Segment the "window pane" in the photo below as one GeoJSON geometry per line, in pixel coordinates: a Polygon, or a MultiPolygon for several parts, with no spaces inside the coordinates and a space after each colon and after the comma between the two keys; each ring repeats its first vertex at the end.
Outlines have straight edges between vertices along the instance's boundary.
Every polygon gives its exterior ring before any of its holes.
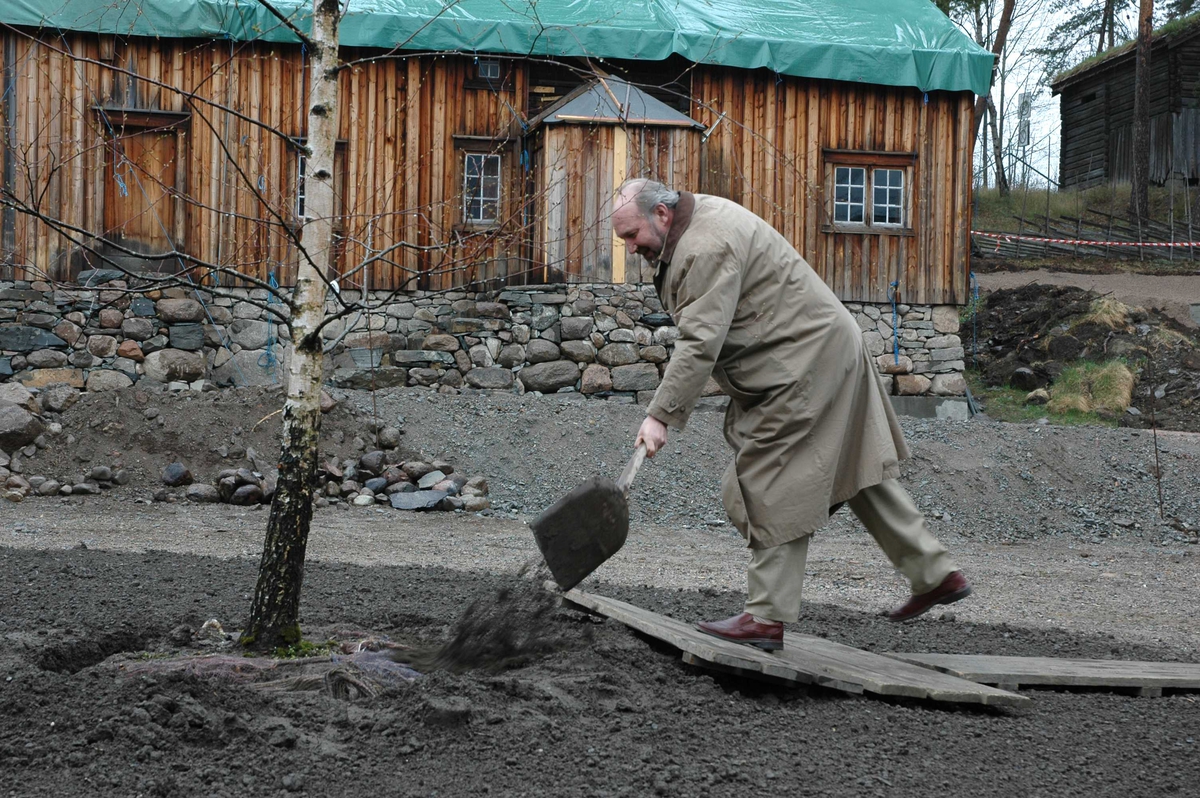
{"type": "Polygon", "coordinates": [[[835,209],[834,220],[838,222],[845,222],[849,220],[849,206],[845,204],[836,204],[835,209]]]}
{"type": "Polygon", "coordinates": [[[904,170],[888,169],[876,169],[873,173],[873,188],[872,197],[873,201],[872,216],[873,223],[884,225],[902,225],[904,196],[903,190],[904,170]]]}
{"type": "Polygon", "coordinates": [[[848,201],[849,195],[849,188],[845,185],[835,185],[835,202],[844,202],[848,201]]]}
{"type": "Polygon", "coordinates": [[[848,184],[849,180],[849,168],[843,167],[837,167],[835,170],[835,184],[848,184]]]}
{"type": "Polygon", "coordinates": [[[849,205],[850,213],[850,222],[862,222],[864,217],[863,206],[861,205],[849,205]]]}
{"type": "Polygon", "coordinates": [[[865,185],[865,169],[857,168],[851,170],[851,184],[857,186],[861,186],[865,185]]]}
{"type": "Polygon", "coordinates": [[[464,158],[463,199],[463,221],[474,223],[493,223],[498,218],[501,195],[500,173],[501,169],[501,156],[481,153],[465,153],[464,158]]]}
{"type": "Polygon", "coordinates": [[[864,189],[858,186],[852,186],[850,190],[850,200],[852,203],[861,205],[864,201],[864,189]]]}

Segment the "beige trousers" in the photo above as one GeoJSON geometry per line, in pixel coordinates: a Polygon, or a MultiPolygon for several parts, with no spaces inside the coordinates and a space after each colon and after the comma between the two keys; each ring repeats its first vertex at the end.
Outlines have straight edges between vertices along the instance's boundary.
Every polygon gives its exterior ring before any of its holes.
{"type": "MultiPolygon", "coordinates": [[[[913,594],[925,593],[937,587],[947,575],[958,569],[950,559],[946,550],[929,531],[924,518],[911,498],[896,480],[886,480],[879,484],[862,490],[846,503],[867,529],[892,563],[910,582],[913,594]]],[[[751,561],[747,570],[748,596],[745,611],[761,618],[791,623],[798,619],[810,535],[779,546],[751,551],[751,561]]]]}

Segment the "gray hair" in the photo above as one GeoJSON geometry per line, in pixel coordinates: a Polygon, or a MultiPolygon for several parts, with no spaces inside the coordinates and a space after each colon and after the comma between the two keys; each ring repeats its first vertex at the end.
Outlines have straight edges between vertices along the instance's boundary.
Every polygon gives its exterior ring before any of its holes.
{"type": "Polygon", "coordinates": [[[670,189],[663,183],[645,178],[634,178],[624,181],[618,189],[618,195],[633,200],[636,206],[643,216],[648,216],[657,205],[661,204],[673,210],[680,200],[680,192],[670,189]]]}

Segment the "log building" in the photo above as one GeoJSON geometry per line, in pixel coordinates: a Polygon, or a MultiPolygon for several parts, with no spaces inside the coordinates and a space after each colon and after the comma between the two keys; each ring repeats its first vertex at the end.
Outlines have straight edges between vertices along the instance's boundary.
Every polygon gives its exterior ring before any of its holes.
{"type": "MultiPolygon", "coordinates": [[[[551,282],[640,282],[648,278],[613,238],[606,211],[613,188],[625,177],[651,176],[681,188],[730,197],[767,219],[790,240],[845,302],[888,302],[893,284],[904,302],[959,305],[967,302],[974,97],[988,90],[992,59],[925,0],[758,3],[753,11],[707,10],[708,18],[665,17],[651,4],[618,1],[604,19],[581,19],[576,4],[539,2],[537,26],[512,4],[394,5],[355,0],[343,20],[336,183],[338,240],[330,275],[367,290],[424,289],[551,282]]],[[[3,67],[0,157],[5,204],[0,215],[0,279],[71,281],[82,270],[111,261],[143,270],[191,268],[196,281],[213,280],[203,264],[234,265],[242,274],[287,285],[295,273],[297,229],[304,221],[307,52],[290,30],[261,6],[224,0],[149,0],[120,9],[96,0],[30,0],[0,9],[0,63],[3,67]]],[[[303,3],[277,4],[303,30],[307,24],[303,3]]]]}
{"type": "MultiPolygon", "coordinates": [[[[1061,132],[1060,182],[1062,186],[1083,188],[1104,183],[1132,181],[1133,166],[1133,124],[1136,69],[1136,41],[1119,46],[1057,76],[1051,83],[1052,93],[1060,95],[1061,132]]],[[[1200,181],[1200,12],[1156,30],[1152,39],[1150,61],[1150,181],[1160,186],[1173,177],[1194,185],[1200,181]]]]}

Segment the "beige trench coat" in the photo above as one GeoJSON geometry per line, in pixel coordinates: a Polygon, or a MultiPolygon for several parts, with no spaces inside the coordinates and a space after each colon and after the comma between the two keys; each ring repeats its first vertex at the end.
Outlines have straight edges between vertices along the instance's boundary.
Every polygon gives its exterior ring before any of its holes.
{"type": "Polygon", "coordinates": [[[772,547],[809,535],[827,522],[831,508],[866,488],[899,475],[898,461],[909,456],[901,431],[855,319],[793,247],[765,221],[737,204],[718,197],[683,192],[654,277],[659,296],[680,330],[680,338],[647,412],[670,426],[683,429],[711,374],[731,398],[723,430],[736,455],[721,479],[726,512],[752,548],[772,547]]]}

